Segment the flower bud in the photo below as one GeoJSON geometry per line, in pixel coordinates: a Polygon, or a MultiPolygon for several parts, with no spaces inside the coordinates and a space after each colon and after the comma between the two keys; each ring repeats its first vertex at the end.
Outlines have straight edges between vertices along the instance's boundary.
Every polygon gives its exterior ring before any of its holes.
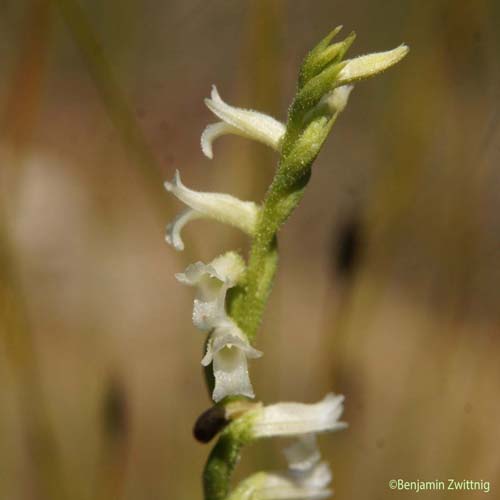
{"type": "Polygon", "coordinates": [[[337,76],[337,84],[341,85],[370,77],[382,72],[394,65],[404,58],[409,51],[408,45],[402,44],[398,48],[383,52],[369,54],[345,61],[346,64],[337,76]]]}

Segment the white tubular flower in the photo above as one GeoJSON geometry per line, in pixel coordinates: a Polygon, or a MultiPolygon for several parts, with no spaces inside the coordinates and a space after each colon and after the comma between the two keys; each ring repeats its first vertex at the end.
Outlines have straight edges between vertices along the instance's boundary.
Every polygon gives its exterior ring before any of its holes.
{"type": "Polygon", "coordinates": [[[259,209],[256,204],[252,202],[242,201],[237,198],[227,194],[199,192],[190,189],[183,185],[181,181],[179,171],[176,171],[174,178],[172,182],[165,182],[165,188],[191,209],[183,212],[175,218],[173,222],[167,226],[167,230],[166,241],[171,244],[178,250],[185,248],[180,235],[182,229],[186,223],[192,220],[200,218],[211,218],[236,227],[249,234],[253,234],[259,209]]]}
{"type": "Polygon", "coordinates": [[[242,395],[251,398],[255,397],[249,376],[247,362],[247,358],[258,358],[262,356],[261,352],[252,347],[244,334],[230,318],[226,318],[216,324],[207,346],[207,351],[201,363],[204,367],[212,363],[215,380],[215,386],[212,397],[216,403],[227,396],[236,395],[242,395]]]}
{"type": "Polygon", "coordinates": [[[320,461],[321,457],[313,435],[306,435],[295,444],[284,451],[289,463],[288,471],[267,473],[263,472],[252,475],[238,486],[228,500],[315,500],[329,498],[333,492],[327,488],[333,478],[328,464],[320,461]]]}
{"type": "Polygon", "coordinates": [[[204,154],[211,159],[213,158],[212,144],[215,139],[223,135],[230,134],[234,134],[249,138],[254,139],[271,147],[279,152],[281,140],[286,129],[284,124],[265,114],[256,111],[233,107],[224,102],[221,98],[215,86],[212,86],[211,99],[205,99],[206,106],[223,121],[208,125],[203,132],[201,138],[201,147],[204,154]]]}
{"type": "Polygon", "coordinates": [[[227,290],[235,285],[243,274],[245,267],[243,259],[235,252],[229,252],[218,257],[208,264],[197,262],[187,267],[184,273],[176,273],[177,280],[187,285],[196,287],[197,289],[194,301],[193,316],[193,324],[202,331],[209,331],[218,323],[226,318],[225,301],[227,290]]]}
{"type": "Polygon", "coordinates": [[[316,404],[307,404],[291,402],[278,403],[253,410],[247,414],[252,420],[252,433],[255,438],[278,436],[289,436],[338,430],[347,427],[346,422],[340,422],[339,419],[343,411],[344,396],[331,393],[316,404]]]}
{"type": "Polygon", "coordinates": [[[407,45],[403,44],[400,46],[391,50],[383,52],[369,54],[345,61],[347,63],[337,76],[337,80],[341,85],[372,76],[385,70],[397,63],[408,53],[409,49],[407,45]]]}

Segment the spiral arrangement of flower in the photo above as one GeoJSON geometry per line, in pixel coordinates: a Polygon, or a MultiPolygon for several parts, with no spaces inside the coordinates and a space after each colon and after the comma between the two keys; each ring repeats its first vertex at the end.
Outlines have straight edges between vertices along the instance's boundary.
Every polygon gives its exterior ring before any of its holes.
{"type": "Polygon", "coordinates": [[[209,456],[203,475],[205,500],[227,500],[322,499],[330,496],[331,473],[328,464],[322,460],[316,441],[316,434],[345,428],[346,424],[339,420],[343,411],[344,396],[329,394],[320,402],[313,404],[286,402],[266,406],[252,401],[255,396],[249,375],[248,360],[259,358],[262,354],[253,344],[272,285],[277,265],[278,253],[277,232],[300,201],[310,178],[312,165],[339,114],[344,110],[354,83],[379,73],[400,61],[408,53],[408,47],[403,45],[389,51],[343,60],[355,37],[354,32],[341,42],[330,43],[342,28],[338,27],[326,36],[305,58],[300,69],[296,94],[290,107],[286,124],[260,112],[230,106],[222,100],[215,86],[205,103],[220,121],[207,126],[201,137],[201,149],[208,158],[213,158],[213,142],[222,135],[233,134],[256,140],[273,148],[279,155],[277,170],[263,202],[242,201],[228,194],[200,192],[190,189],[183,184],[178,170],[171,182],[165,182],[165,188],[187,206],[167,227],[166,241],[177,250],[183,250],[182,230],[188,222],[198,219],[213,219],[239,228],[251,238],[250,254],[246,260],[236,252],[230,251],[217,257],[209,263],[196,262],[175,276],[180,282],[195,288],[192,320],[195,327],[207,334],[205,354],[201,360],[214,406],[202,414],[195,425],[195,436],[202,441],[208,441],[220,432],[219,439],[209,456]],[[244,446],[258,439],[277,436],[296,437],[296,442],[284,450],[289,470],[278,472],[259,472],[244,480],[231,491],[230,484],[231,475],[244,446]]]}

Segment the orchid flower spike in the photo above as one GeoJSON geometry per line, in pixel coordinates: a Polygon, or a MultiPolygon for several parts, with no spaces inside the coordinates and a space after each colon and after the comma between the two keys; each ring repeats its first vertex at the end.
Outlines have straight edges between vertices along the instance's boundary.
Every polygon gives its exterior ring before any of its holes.
{"type": "Polygon", "coordinates": [[[208,341],[206,353],[201,363],[204,367],[212,363],[215,380],[215,385],[212,397],[216,403],[227,396],[240,395],[253,398],[254,392],[250,381],[247,362],[247,358],[260,358],[263,354],[251,346],[246,336],[231,318],[227,317],[217,323],[208,341]]]}
{"type": "Polygon", "coordinates": [[[279,151],[281,140],[285,132],[285,125],[268,115],[255,111],[234,107],[229,105],[222,100],[215,86],[213,86],[210,98],[204,99],[207,106],[221,121],[207,126],[203,132],[201,138],[201,147],[204,154],[211,159],[213,158],[212,144],[215,139],[223,135],[230,134],[234,134],[253,139],[272,147],[274,150],[279,151]]]}
{"type": "Polygon", "coordinates": [[[201,262],[189,265],[183,273],[176,274],[177,280],[187,285],[196,287],[196,295],[194,300],[193,321],[194,326],[203,331],[210,331],[219,322],[226,318],[225,301],[227,290],[236,285],[244,273],[245,265],[241,256],[235,252],[228,252],[218,257],[208,264],[201,262]]]}
{"type": "Polygon", "coordinates": [[[254,233],[259,208],[254,202],[242,201],[237,198],[227,194],[217,193],[198,192],[190,189],[183,185],[178,171],[176,171],[173,182],[165,182],[165,188],[189,207],[189,208],[176,217],[167,227],[166,241],[177,250],[183,250],[184,246],[181,236],[181,231],[185,224],[192,220],[202,218],[211,218],[236,227],[250,235],[254,233]]]}
{"type": "Polygon", "coordinates": [[[276,500],[280,499],[295,500],[318,500],[330,497],[332,493],[328,486],[333,478],[328,463],[320,462],[321,458],[314,435],[306,435],[284,451],[288,464],[288,470],[283,472],[262,472],[252,475],[241,483],[230,496],[228,500],[276,500]]]}
{"type": "Polygon", "coordinates": [[[258,408],[247,413],[252,428],[251,433],[254,438],[281,436],[290,436],[339,430],[348,426],[345,422],[340,422],[339,419],[343,411],[344,396],[329,393],[319,402],[312,404],[307,404],[291,402],[284,402],[258,408]]]}

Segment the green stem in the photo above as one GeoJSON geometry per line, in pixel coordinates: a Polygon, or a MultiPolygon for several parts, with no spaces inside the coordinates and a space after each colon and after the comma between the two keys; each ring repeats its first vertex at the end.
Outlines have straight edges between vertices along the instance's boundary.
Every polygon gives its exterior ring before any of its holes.
{"type": "Polygon", "coordinates": [[[246,418],[244,423],[237,420],[230,424],[221,435],[217,443],[209,455],[203,474],[203,480],[204,496],[206,500],[224,500],[229,493],[231,476],[234,469],[239,460],[241,448],[253,439],[249,431],[251,424],[246,418]]]}
{"type": "MultiPolygon", "coordinates": [[[[300,202],[311,175],[311,167],[338,114],[336,112],[333,116],[327,117],[320,115],[310,122],[288,154],[280,159],[277,173],[270,187],[263,205],[256,231],[251,247],[247,270],[245,288],[232,300],[230,314],[252,342],[259,328],[267,301],[272,288],[278,262],[277,235],[280,228],[300,202]]],[[[286,130],[296,130],[296,126],[290,117],[286,130]]]]}
{"type": "MultiPolygon", "coordinates": [[[[251,248],[246,277],[246,284],[240,292],[231,302],[230,313],[251,341],[254,339],[261,321],[267,300],[271,291],[278,261],[277,233],[302,198],[311,174],[311,166],[319,151],[338,114],[337,113],[327,119],[323,116],[319,116],[309,123],[301,137],[292,148],[290,154],[281,158],[277,173],[270,187],[264,202],[251,248]],[[312,129],[316,141],[312,145],[308,139],[308,134],[312,129]]],[[[205,468],[203,477],[205,500],[224,500],[229,492],[231,475],[239,458],[241,447],[251,440],[244,428],[238,428],[239,421],[234,421],[221,436],[209,456],[205,468]]]]}

